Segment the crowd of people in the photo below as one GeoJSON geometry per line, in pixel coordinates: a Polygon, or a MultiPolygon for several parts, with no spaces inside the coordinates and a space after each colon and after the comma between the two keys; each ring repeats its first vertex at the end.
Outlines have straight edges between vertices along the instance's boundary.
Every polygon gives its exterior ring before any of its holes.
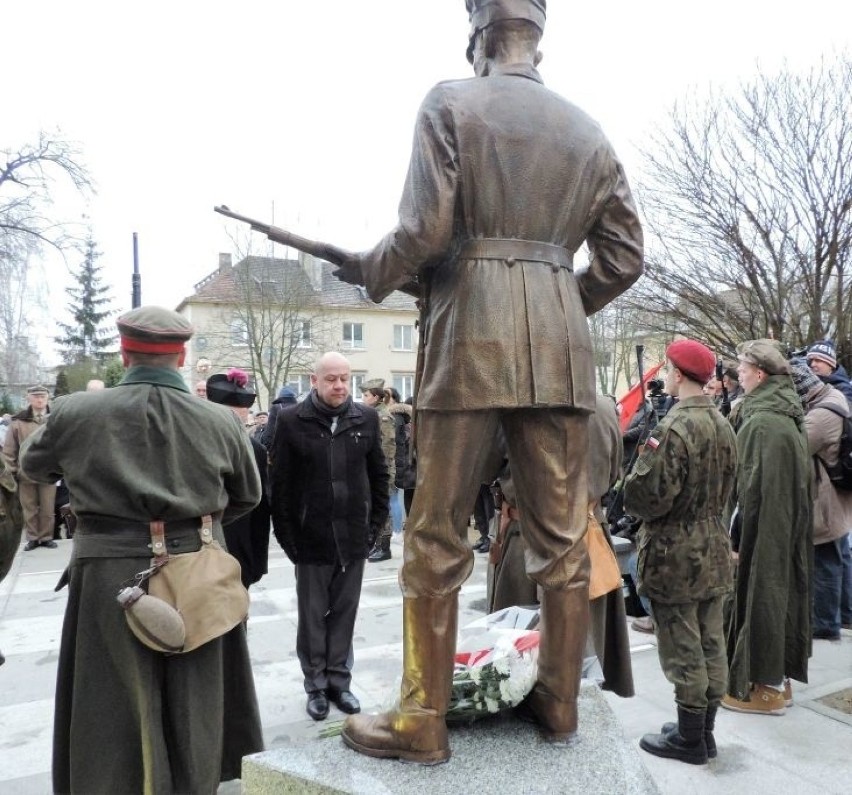
{"type": "Polygon", "coordinates": [[[831,340],[820,340],[789,358],[775,340],[755,340],[738,345],[738,364],[717,377],[714,354],[697,343],[677,342],[668,347],[666,386],[673,405],[645,437],[642,451],[624,477],[624,510],[641,521],[636,538],[638,553],[632,567],[650,619],[634,622],[634,628],[655,633],[663,671],[674,684],[679,720],[642,739],[643,750],[697,764],[717,754],[712,732],[718,706],[748,714],[782,715],[793,702],[792,680],[806,682],[813,640],[840,641],[841,628],[852,629],[852,493],[830,475],[838,464],[845,419],[852,411],[845,393],[850,385],[831,340]]]}

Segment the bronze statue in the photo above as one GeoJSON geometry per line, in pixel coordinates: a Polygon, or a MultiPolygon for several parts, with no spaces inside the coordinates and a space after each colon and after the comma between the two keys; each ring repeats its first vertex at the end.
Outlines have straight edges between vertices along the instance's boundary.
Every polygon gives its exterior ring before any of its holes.
{"type": "Polygon", "coordinates": [[[343,280],[364,285],[375,302],[418,277],[428,310],[423,329],[423,365],[416,405],[418,474],[400,578],[404,599],[404,670],[399,704],[387,713],[347,717],[342,736],[346,745],[368,755],[434,764],[451,756],[444,719],[452,679],[456,635],[458,590],[471,572],[474,557],[466,541],[467,524],[482,477],[494,463],[484,460],[499,423],[505,432],[525,535],[527,572],[543,588],[538,681],[524,708],[548,740],[568,740],[577,729],[577,698],[588,619],[588,559],[584,537],[587,518],[587,417],[595,409],[592,352],[586,319],[628,288],[642,273],[642,231],[623,169],[598,125],[579,109],[544,87],[536,68],[545,18],[545,0],[466,0],[471,24],[468,53],[476,78],[438,83],[419,108],[412,154],[396,227],[372,250],[350,258],[337,272],[343,280]],[[585,240],[591,256],[587,267],[573,273],[573,255],[585,240]]]}
{"type": "Polygon", "coordinates": [[[374,302],[417,283],[424,317],[416,408],[417,487],[408,523],[400,580],[404,599],[404,670],[399,704],[386,714],[349,716],[341,735],[348,746],[367,755],[434,764],[450,758],[445,718],[452,680],[456,639],[458,590],[473,569],[473,554],[466,540],[467,525],[482,478],[497,469],[489,454],[498,425],[505,433],[525,536],[527,574],[543,588],[538,683],[523,707],[527,717],[538,723],[546,739],[565,742],[576,733],[578,688],[588,621],[587,490],[587,417],[595,408],[592,350],[586,319],[628,288],[642,274],[642,232],[623,169],[598,125],[577,107],[545,88],[536,69],[545,18],[545,0],[466,0],[471,24],[468,53],[476,78],[439,83],[427,94],[418,114],[410,166],[399,209],[399,224],[371,251],[346,256],[337,273],[344,281],[365,286],[374,302]],[[585,240],[591,254],[588,265],[574,274],[573,256],[585,240]]]}

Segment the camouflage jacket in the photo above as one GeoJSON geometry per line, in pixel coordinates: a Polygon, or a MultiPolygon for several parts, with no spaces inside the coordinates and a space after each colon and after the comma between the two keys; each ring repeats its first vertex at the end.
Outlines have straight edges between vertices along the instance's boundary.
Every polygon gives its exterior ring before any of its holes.
{"type": "Polygon", "coordinates": [[[636,462],[625,483],[625,511],[643,520],[639,535],[639,592],[653,600],[670,605],[698,601],[729,592],[732,587],[732,568],[729,537],[722,516],[734,485],[736,465],[736,441],[731,425],[718,412],[709,398],[701,396],[683,399],[665,416],[652,433],[644,451],[636,462]]]}
{"type": "Polygon", "coordinates": [[[388,468],[390,489],[394,489],[396,449],[396,423],[387,405],[383,403],[379,403],[375,408],[379,416],[379,420],[382,440],[382,448],[388,468]]]}

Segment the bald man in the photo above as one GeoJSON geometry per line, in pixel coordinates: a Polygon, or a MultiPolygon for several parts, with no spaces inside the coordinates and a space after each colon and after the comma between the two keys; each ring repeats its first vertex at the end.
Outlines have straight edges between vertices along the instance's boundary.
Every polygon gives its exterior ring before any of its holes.
{"type": "Polygon", "coordinates": [[[340,353],[323,354],[311,375],[311,394],[301,403],[281,408],[270,450],[269,478],[274,535],[296,568],[298,616],[297,653],[303,671],[308,713],[314,720],[326,719],[331,701],[349,715],[360,711],[360,704],[350,690],[353,655],[352,641],[365,560],[388,515],[388,468],[383,452],[379,416],[373,408],[352,401],[350,386],[350,364],[340,353]]]}

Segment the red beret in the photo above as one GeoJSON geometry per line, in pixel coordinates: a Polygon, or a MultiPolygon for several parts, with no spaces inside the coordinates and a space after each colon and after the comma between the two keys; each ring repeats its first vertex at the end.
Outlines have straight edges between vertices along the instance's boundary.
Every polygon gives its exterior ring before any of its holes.
{"type": "Polygon", "coordinates": [[[714,354],[704,345],[694,340],[685,339],[672,342],[666,350],[666,358],[686,376],[701,384],[706,383],[714,373],[716,361],[714,354]]]}

